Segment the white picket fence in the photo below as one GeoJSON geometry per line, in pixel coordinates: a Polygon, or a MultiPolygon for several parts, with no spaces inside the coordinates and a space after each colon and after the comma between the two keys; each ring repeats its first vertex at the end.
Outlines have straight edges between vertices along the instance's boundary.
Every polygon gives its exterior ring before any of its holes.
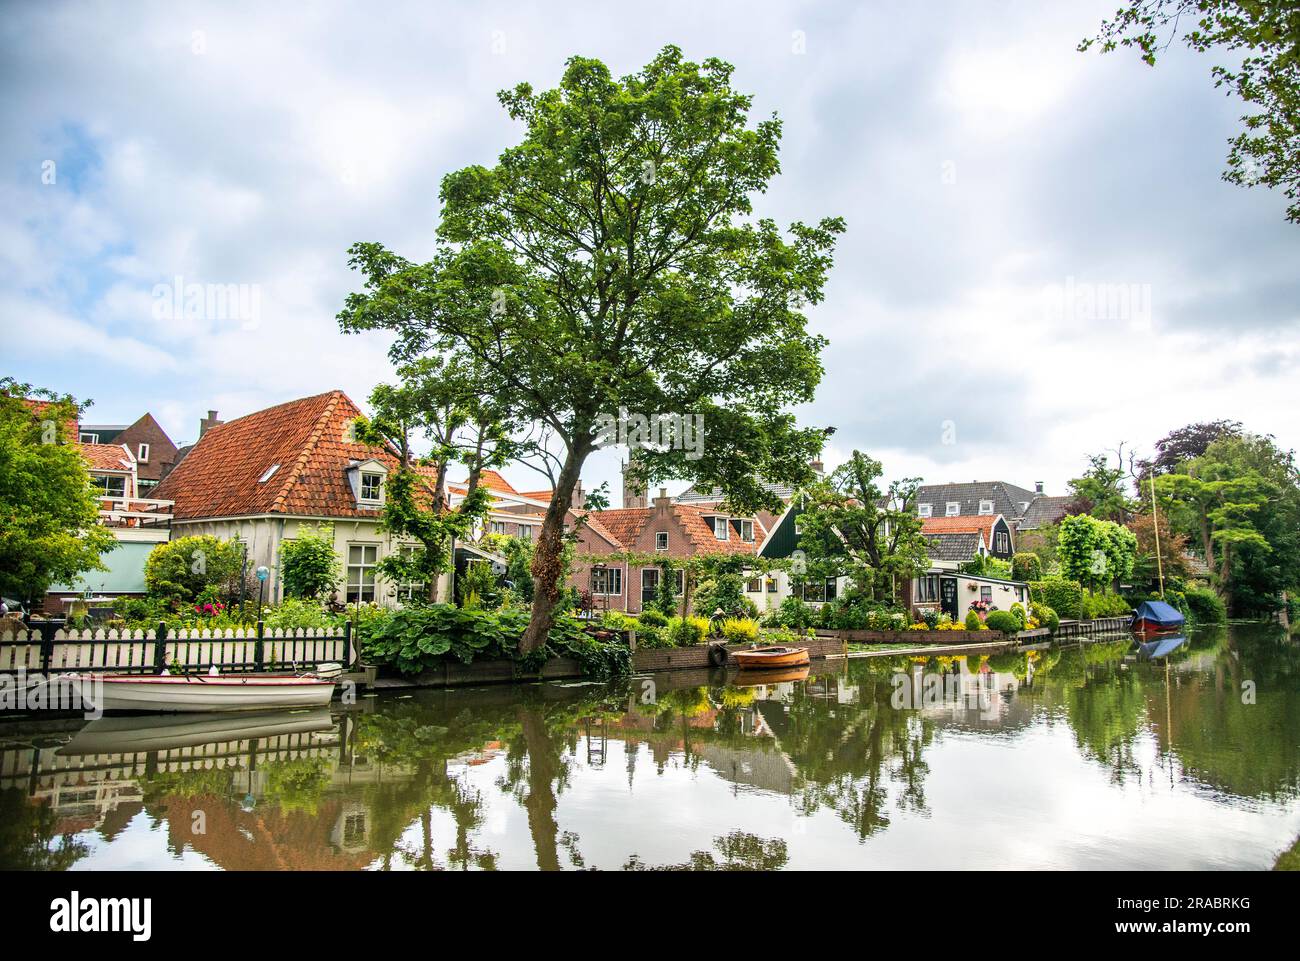
{"type": "MultiPolygon", "coordinates": [[[[40,631],[21,629],[0,634],[0,673],[87,670],[150,671],[158,664],[158,631],[121,629],[57,630],[47,646],[40,631]]],[[[214,665],[225,670],[254,670],[257,666],[258,635],[255,629],[193,629],[166,631],[163,641],[167,664],[188,668],[206,668],[214,665]]],[[[324,663],[351,661],[352,648],[349,629],[326,628],[266,629],[261,638],[263,670],[324,663]]]]}

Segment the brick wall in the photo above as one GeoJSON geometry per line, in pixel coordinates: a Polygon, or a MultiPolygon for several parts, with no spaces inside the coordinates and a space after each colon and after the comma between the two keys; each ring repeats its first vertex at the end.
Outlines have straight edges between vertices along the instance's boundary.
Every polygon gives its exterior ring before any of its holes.
{"type": "MultiPolygon", "coordinates": [[[[638,671],[651,671],[707,668],[709,664],[708,657],[708,645],[701,644],[692,647],[657,649],[637,649],[633,655],[633,668],[638,671]]],[[[812,658],[824,658],[830,656],[840,656],[845,653],[844,642],[838,639],[820,637],[811,639],[799,639],[796,646],[807,647],[812,658]]],[[[745,650],[750,645],[742,644],[726,645],[728,651],[745,650]]]]}
{"type": "Polygon", "coordinates": [[[910,631],[824,630],[818,632],[818,637],[832,639],[836,642],[847,642],[872,644],[893,643],[913,645],[922,644],[943,644],[988,643],[1001,641],[1006,638],[1002,632],[993,630],[979,631],[910,631]]]}

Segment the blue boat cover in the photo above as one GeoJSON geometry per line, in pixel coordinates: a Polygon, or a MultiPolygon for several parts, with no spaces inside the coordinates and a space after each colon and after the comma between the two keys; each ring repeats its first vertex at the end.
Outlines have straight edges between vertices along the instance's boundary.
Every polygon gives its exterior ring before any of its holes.
{"type": "Polygon", "coordinates": [[[1162,601],[1144,601],[1136,608],[1136,618],[1146,620],[1158,625],[1173,627],[1183,624],[1185,620],[1184,615],[1167,603],[1162,601]]]}
{"type": "Polygon", "coordinates": [[[1182,646],[1187,640],[1186,635],[1174,635],[1157,640],[1139,644],[1139,651],[1145,658],[1164,658],[1182,646]]]}

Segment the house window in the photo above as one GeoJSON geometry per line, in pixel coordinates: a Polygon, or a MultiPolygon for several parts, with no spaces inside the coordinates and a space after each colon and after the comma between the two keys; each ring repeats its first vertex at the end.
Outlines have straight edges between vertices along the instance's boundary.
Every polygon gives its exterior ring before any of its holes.
{"type": "Polygon", "coordinates": [[[776,578],[768,578],[766,582],[766,589],[768,593],[776,593],[778,589],[778,584],[776,578]]]}
{"type": "Polygon", "coordinates": [[[376,473],[361,473],[360,500],[370,502],[379,502],[382,498],[382,489],[383,475],[376,473]]]}
{"type": "Polygon", "coordinates": [[[346,584],[346,601],[351,602],[355,601],[370,602],[375,601],[375,589],[376,567],[378,560],[378,544],[351,544],[348,548],[348,558],[346,584]]]}
{"type": "Polygon", "coordinates": [[[932,515],[932,505],[929,503],[922,503],[918,505],[918,516],[922,518],[930,518],[932,515]]]}
{"type": "Polygon", "coordinates": [[[100,496],[121,498],[126,496],[126,477],[121,475],[92,475],[92,486],[102,492],[100,496]]]}
{"type": "Polygon", "coordinates": [[[937,574],[926,574],[916,578],[915,583],[913,603],[925,603],[936,602],[939,598],[939,578],[937,574]]]}
{"type": "Polygon", "coordinates": [[[493,521],[488,524],[490,533],[503,535],[507,533],[507,527],[505,522],[493,521]]]}
{"type": "MultiPolygon", "coordinates": [[[[641,593],[643,606],[653,601],[656,596],[659,582],[660,570],[656,567],[642,568],[641,575],[641,593]]],[[[675,594],[679,596],[683,593],[684,587],[683,570],[675,571],[676,579],[675,594]]]]}
{"type": "Polygon", "coordinates": [[[668,549],[668,532],[662,531],[655,533],[655,550],[659,552],[666,552],[668,549]]]}
{"type": "Polygon", "coordinates": [[[618,596],[622,596],[622,568],[594,568],[591,573],[591,590],[593,594],[618,596]]]}
{"type": "Polygon", "coordinates": [[[98,444],[99,440],[98,435],[93,433],[81,433],[79,436],[79,442],[85,444],[92,444],[90,445],[98,444]]]}
{"type": "Polygon", "coordinates": [[[714,532],[715,538],[720,541],[725,541],[729,539],[729,525],[727,519],[722,517],[715,517],[713,520],[714,532]]]}
{"type": "Polygon", "coordinates": [[[986,604],[991,604],[992,600],[992,587],[989,585],[980,585],[980,600],[986,604]]]}
{"type": "Polygon", "coordinates": [[[960,513],[960,502],[946,502],[946,516],[958,516],[960,513]]]}
{"type": "Polygon", "coordinates": [[[259,483],[265,483],[277,472],[280,466],[279,464],[275,464],[270,466],[259,479],[259,483]]]}
{"type": "Polygon", "coordinates": [[[1009,533],[1002,531],[998,531],[995,535],[995,549],[998,553],[1005,554],[1010,553],[1009,538],[1009,533]]]}
{"type": "Polygon", "coordinates": [[[746,587],[746,591],[750,593],[762,593],[762,578],[752,578],[747,581],[746,587]]]}
{"type": "Polygon", "coordinates": [[[754,542],[754,535],[753,522],[750,520],[742,520],[737,522],[741,540],[745,542],[754,542]]]}
{"type": "Polygon", "coordinates": [[[518,527],[518,536],[523,539],[527,540],[531,540],[533,536],[533,525],[521,524],[518,527]]]}
{"type": "Polygon", "coordinates": [[[150,445],[146,443],[142,443],[138,445],[137,456],[137,460],[143,463],[147,463],[149,461],[150,451],[150,445]]]}
{"type": "Polygon", "coordinates": [[[981,500],[979,503],[979,515],[992,515],[994,508],[994,504],[992,500],[981,500]]]}
{"type": "Polygon", "coordinates": [[[802,534],[802,523],[797,516],[794,521],[794,531],[797,537],[802,534]]]}
{"type": "MultiPolygon", "coordinates": [[[[428,596],[428,586],[426,582],[413,580],[402,580],[397,586],[397,596],[399,600],[409,601],[415,598],[428,596]]],[[[401,545],[398,550],[404,560],[409,560],[424,549],[414,545],[401,545]]]]}
{"type": "Polygon", "coordinates": [[[832,577],[808,582],[801,586],[801,597],[806,602],[816,603],[835,600],[837,594],[836,579],[832,577]]]}

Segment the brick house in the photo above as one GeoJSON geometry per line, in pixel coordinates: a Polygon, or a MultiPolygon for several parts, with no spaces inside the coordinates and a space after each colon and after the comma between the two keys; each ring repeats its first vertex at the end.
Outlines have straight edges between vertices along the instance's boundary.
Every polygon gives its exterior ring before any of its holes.
{"type": "Polygon", "coordinates": [[[149,412],[129,426],[84,424],[79,427],[79,441],[88,444],[111,445],[125,447],[136,461],[136,472],[138,492],[144,495],[156,487],[176,457],[179,449],[149,412]]]}
{"type": "MultiPolygon", "coordinates": [[[[656,596],[661,569],[654,565],[638,565],[612,557],[605,563],[600,556],[634,553],[680,558],[719,553],[753,556],[766,531],[754,517],[732,515],[719,503],[684,503],[669,497],[663,488],[649,506],[635,506],[598,512],[574,511],[585,521],[578,530],[578,562],[574,565],[568,584],[592,593],[595,608],[638,613],[656,596]]],[[[678,573],[677,594],[683,593],[682,574],[678,573]]]]}

